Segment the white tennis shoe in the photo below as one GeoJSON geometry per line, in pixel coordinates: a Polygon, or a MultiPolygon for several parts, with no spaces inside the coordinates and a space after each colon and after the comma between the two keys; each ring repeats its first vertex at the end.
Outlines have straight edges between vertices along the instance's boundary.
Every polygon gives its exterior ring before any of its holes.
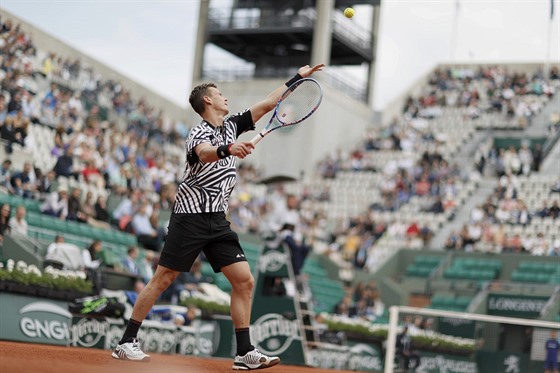
{"type": "Polygon", "coordinates": [[[136,338],[131,342],[125,343],[118,345],[112,353],[112,357],[116,359],[123,360],[135,361],[140,362],[148,362],[150,359],[150,355],[145,354],[140,348],[139,342],[136,338]]]}
{"type": "Polygon", "coordinates": [[[234,363],[232,369],[235,370],[252,370],[268,368],[276,365],[280,363],[280,357],[270,357],[261,353],[258,349],[253,349],[255,350],[250,351],[243,356],[235,355],[234,363]]]}

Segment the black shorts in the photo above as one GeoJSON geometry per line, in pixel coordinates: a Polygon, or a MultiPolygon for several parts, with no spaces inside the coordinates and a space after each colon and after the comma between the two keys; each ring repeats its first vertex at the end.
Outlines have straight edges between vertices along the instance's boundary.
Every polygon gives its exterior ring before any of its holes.
{"type": "Polygon", "coordinates": [[[178,214],[172,213],[168,229],[168,233],[158,264],[175,271],[188,272],[202,250],[216,274],[225,266],[247,260],[239,242],[238,235],[231,229],[224,212],[216,212],[214,213],[178,214]]]}

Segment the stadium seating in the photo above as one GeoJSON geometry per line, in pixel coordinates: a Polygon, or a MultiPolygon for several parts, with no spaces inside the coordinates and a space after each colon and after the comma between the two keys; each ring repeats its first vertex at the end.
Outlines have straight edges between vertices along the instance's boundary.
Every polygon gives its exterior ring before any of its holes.
{"type": "Polygon", "coordinates": [[[555,284],[560,283],[560,266],[558,262],[547,262],[521,261],[516,269],[512,272],[511,281],[535,283],[548,283],[555,284]]]}
{"type": "Polygon", "coordinates": [[[452,261],[451,266],[445,269],[444,276],[445,278],[454,279],[462,279],[478,281],[488,281],[496,279],[499,275],[501,268],[501,263],[499,260],[483,259],[457,258],[452,261]]]}
{"type": "Polygon", "coordinates": [[[436,256],[422,255],[418,255],[412,263],[407,266],[406,271],[406,276],[423,277],[428,277],[439,265],[441,263],[442,257],[436,256]]]}
{"type": "Polygon", "coordinates": [[[472,299],[471,297],[463,296],[446,295],[440,294],[435,294],[431,299],[431,303],[429,308],[461,312],[466,311],[472,299]]]}

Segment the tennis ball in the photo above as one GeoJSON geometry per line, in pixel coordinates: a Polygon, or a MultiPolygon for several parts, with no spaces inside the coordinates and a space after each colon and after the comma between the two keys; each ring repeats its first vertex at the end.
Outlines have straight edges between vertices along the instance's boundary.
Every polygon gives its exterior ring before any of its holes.
{"type": "Polygon", "coordinates": [[[352,18],[354,15],[355,14],[354,9],[349,7],[344,10],[344,15],[348,18],[352,18]]]}

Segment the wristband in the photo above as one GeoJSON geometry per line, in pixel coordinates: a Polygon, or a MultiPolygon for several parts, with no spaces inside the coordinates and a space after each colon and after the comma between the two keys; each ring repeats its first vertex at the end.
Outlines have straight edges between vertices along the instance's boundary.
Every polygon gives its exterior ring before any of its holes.
{"type": "Polygon", "coordinates": [[[298,81],[303,78],[299,73],[298,73],[284,84],[288,87],[289,87],[298,81]]]}
{"type": "Polygon", "coordinates": [[[227,157],[231,155],[230,151],[230,147],[234,144],[230,144],[228,145],[222,145],[217,148],[217,154],[218,158],[222,159],[227,157]]]}

